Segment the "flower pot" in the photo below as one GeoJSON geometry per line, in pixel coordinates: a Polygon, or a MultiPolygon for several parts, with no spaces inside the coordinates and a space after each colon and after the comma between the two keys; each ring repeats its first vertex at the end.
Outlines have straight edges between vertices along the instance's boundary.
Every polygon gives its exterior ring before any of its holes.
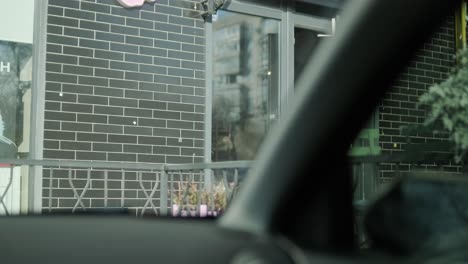
{"type": "Polygon", "coordinates": [[[178,216],[179,212],[179,205],[175,204],[173,204],[172,207],[172,216],[178,216]]]}
{"type": "Polygon", "coordinates": [[[200,215],[200,217],[207,217],[208,213],[208,206],[204,204],[203,204],[202,205],[201,204],[199,209],[200,215]]]}

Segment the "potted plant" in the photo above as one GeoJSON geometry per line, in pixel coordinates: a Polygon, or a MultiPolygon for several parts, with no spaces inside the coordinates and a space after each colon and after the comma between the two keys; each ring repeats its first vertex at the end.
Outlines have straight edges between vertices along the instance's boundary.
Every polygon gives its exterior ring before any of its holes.
{"type": "Polygon", "coordinates": [[[194,183],[186,183],[186,184],[179,182],[177,190],[175,190],[173,195],[172,214],[174,216],[184,216],[184,217],[189,215],[194,216],[196,213],[196,206],[198,202],[198,194],[197,185],[194,183]]]}
{"type": "Polygon", "coordinates": [[[200,197],[200,204],[199,213],[200,217],[207,217],[208,215],[208,211],[209,197],[209,193],[206,191],[202,191],[200,197]]]}
{"type": "Polygon", "coordinates": [[[226,196],[226,192],[223,184],[220,182],[214,187],[213,198],[214,199],[213,206],[214,206],[213,211],[214,216],[216,216],[222,213],[226,208],[227,203],[226,196]]]}
{"type": "Polygon", "coordinates": [[[191,216],[194,217],[196,216],[198,203],[199,198],[198,187],[196,183],[190,183],[188,187],[187,200],[187,208],[191,216]]]}
{"type": "Polygon", "coordinates": [[[211,192],[198,190],[198,184],[194,183],[184,184],[179,181],[177,190],[175,190],[172,196],[172,216],[189,216],[196,217],[198,208],[198,216],[203,217],[212,216],[216,216],[225,211],[227,203],[227,198],[225,189],[222,182],[217,184],[212,188],[211,192]]]}
{"type": "Polygon", "coordinates": [[[178,216],[181,212],[183,201],[183,191],[181,187],[181,183],[179,181],[178,186],[179,188],[175,191],[173,191],[172,200],[172,216],[178,216]]]}

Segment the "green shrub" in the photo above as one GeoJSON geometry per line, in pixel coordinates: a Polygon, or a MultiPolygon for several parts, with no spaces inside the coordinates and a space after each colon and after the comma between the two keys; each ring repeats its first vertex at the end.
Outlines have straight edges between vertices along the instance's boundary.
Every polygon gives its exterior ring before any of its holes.
{"type": "Polygon", "coordinates": [[[452,141],[454,146],[454,158],[457,163],[462,161],[468,149],[468,51],[463,49],[457,56],[459,64],[454,66],[447,79],[440,83],[432,86],[419,98],[419,106],[427,107],[427,118],[422,126],[433,128],[435,131],[440,130],[448,135],[448,139],[452,141]]]}

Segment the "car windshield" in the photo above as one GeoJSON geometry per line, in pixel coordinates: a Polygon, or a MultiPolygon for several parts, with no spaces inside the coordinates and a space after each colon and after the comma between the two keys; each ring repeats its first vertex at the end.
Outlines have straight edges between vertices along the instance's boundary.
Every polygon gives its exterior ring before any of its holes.
{"type": "MultiPolygon", "coordinates": [[[[40,1],[28,0],[23,2],[5,1],[0,2],[0,17],[9,23],[0,24],[0,215],[107,213],[154,216],[214,218],[224,214],[241,189],[266,136],[282,118],[293,102],[296,82],[305,74],[304,67],[313,59],[316,48],[333,41],[340,28],[340,15],[346,13],[345,1],[258,1],[252,0],[212,1],[136,1],[124,0],[64,1],[58,0],[40,1]]],[[[362,223],[364,212],[375,195],[402,176],[410,174],[438,174],[453,176],[466,175],[465,154],[468,145],[465,108],[468,104],[465,88],[468,56],[466,51],[466,8],[464,3],[438,27],[395,81],[349,149],[348,155],[352,165],[354,204],[356,214],[356,235],[363,249],[372,245],[362,223]]]]}
{"type": "MultiPolygon", "coordinates": [[[[354,203],[356,214],[356,234],[362,248],[381,249],[395,253],[413,253],[421,249],[427,252],[438,252],[442,255],[448,254],[462,245],[466,245],[465,226],[466,220],[466,184],[463,184],[467,174],[466,159],[467,142],[466,84],[468,68],[466,46],[466,3],[462,2],[456,12],[449,16],[434,31],[400,73],[378,105],[366,125],[361,131],[349,151],[349,158],[352,164],[354,203]]],[[[445,257],[439,263],[449,262],[445,257]]],[[[435,255],[431,255],[431,259],[439,259],[435,255]]]]}

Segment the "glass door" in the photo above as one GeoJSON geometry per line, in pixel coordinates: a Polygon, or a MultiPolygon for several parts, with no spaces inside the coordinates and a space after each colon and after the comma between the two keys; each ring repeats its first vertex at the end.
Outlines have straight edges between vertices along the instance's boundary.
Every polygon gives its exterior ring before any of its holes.
{"type": "Polygon", "coordinates": [[[317,47],[321,42],[323,33],[318,31],[308,29],[299,27],[295,27],[294,30],[294,76],[295,84],[300,77],[304,70],[304,68],[317,47]]]}
{"type": "Polygon", "coordinates": [[[263,139],[278,116],[279,88],[279,32],[280,24],[278,20],[230,11],[220,10],[212,23],[213,37],[212,66],[212,161],[239,160],[253,160],[263,139]]]}
{"type": "Polygon", "coordinates": [[[308,63],[310,58],[315,52],[321,43],[327,39],[333,37],[335,29],[335,19],[313,17],[298,13],[294,13],[293,18],[293,30],[294,34],[292,54],[294,70],[294,88],[297,82],[303,73],[307,63],[308,63]]]}
{"type": "Polygon", "coordinates": [[[294,3],[282,1],[280,6],[243,3],[239,1],[232,1],[206,22],[207,36],[206,100],[205,147],[205,161],[253,160],[264,139],[289,103],[294,93],[295,81],[300,75],[308,59],[322,40],[323,35],[332,34],[332,19],[294,12],[294,3]],[[293,43],[296,36],[296,45],[293,43]]]}

